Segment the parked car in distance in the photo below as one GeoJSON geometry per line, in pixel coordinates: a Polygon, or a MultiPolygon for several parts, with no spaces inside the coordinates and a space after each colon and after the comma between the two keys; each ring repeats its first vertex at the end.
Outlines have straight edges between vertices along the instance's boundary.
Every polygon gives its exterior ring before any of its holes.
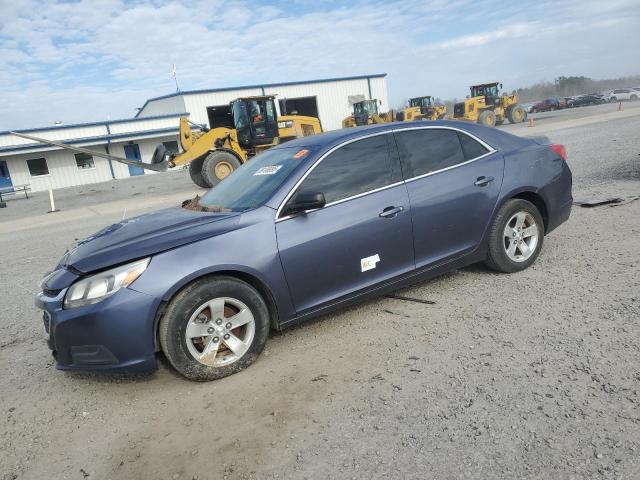
{"type": "Polygon", "coordinates": [[[248,367],[264,348],[270,329],[279,330],[330,311],[342,311],[349,305],[479,261],[497,271],[509,273],[524,270],[538,258],[545,236],[569,218],[572,202],[572,176],[563,146],[550,144],[546,137],[524,138],[472,123],[436,121],[382,124],[334,131],[291,141],[255,156],[197,201],[124,220],[90,236],[65,253],[53,271],[44,278],[35,302],[40,309],[58,369],[140,372],[156,369],[156,354],[161,351],[176,370],[189,379],[203,381],[224,377],[248,367]]]}
{"type": "Polygon", "coordinates": [[[562,103],[558,98],[549,98],[534,104],[531,108],[531,113],[535,113],[542,112],[552,111],[564,108],[566,108],[566,101],[563,99],[562,103]]]}
{"type": "Polygon", "coordinates": [[[569,108],[574,108],[583,106],[598,105],[607,102],[601,97],[589,94],[590,95],[582,95],[571,98],[567,100],[567,104],[569,108]]]}
{"type": "Polygon", "coordinates": [[[640,97],[640,93],[635,90],[631,88],[626,88],[622,89],[617,89],[606,92],[603,94],[608,102],[615,102],[631,100],[635,101],[640,97]]]}

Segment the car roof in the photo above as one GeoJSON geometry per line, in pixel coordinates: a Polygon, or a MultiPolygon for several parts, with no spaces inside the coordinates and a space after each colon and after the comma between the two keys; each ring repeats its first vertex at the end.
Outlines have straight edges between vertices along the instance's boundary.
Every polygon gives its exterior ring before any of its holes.
{"type": "Polygon", "coordinates": [[[497,129],[482,126],[476,123],[459,121],[446,120],[426,121],[421,120],[412,122],[395,122],[340,129],[295,139],[273,148],[310,148],[317,152],[325,150],[349,140],[367,136],[374,133],[396,130],[409,129],[417,127],[444,127],[453,128],[464,131],[476,136],[492,146],[496,147],[504,142],[505,135],[515,139],[519,138],[497,129]]]}

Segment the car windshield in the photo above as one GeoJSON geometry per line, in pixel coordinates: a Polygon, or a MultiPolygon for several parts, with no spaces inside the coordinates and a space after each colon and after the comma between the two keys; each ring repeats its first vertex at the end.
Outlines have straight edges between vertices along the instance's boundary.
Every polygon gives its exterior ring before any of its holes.
{"type": "Polygon", "coordinates": [[[212,208],[219,208],[223,210],[242,211],[260,206],[279,188],[293,170],[310,154],[310,150],[304,147],[296,148],[281,148],[268,150],[252,158],[213,188],[206,193],[199,202],[201,206],[212,208]]]}

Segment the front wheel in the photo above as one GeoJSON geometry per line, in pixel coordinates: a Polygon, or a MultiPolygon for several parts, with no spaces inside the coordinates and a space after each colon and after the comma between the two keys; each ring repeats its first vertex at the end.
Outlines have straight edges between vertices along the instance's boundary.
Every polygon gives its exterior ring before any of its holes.
{"type": "Polygon", "coordinates": [[[267,307],[260,294],[251,285],[232,277],[223,276],[203,278],[192,283],[179,292],[169,304],[159,324],[159,339],[163,352],[173,367],[186,378],[196,381],[207,381],[221,378],[237,372],[251,365],[262,351],[266,343],[269,330],[269,315],[267,307]]]}
{"type": "Polygon", "coordinates": [[[205,158],[201,157],[191,161],[188,167],[190,176],[192,180],[198,187],[205,188],[209,188],[210,186],[203,177],[202,172],[202,168],[205,158]]]}
{"type": "Polygon", "coordinates": [[[529,267],[536,259],[540,252],[544,238],[544,224],[540,212],[532,203],[522,199],[511,199],[502,206],[494,218],[488,238],[488,255],[486,261],[487,266],[497,271],[508,273],[520,271],[529,267]]]}
{"type": "Polygon", "coordinates": [[[482,125],[490,127],[494,127],[496,124],[496,117],[495,113],[491,110],[485,110],[483,111],[482,111],[478,118],[478,123],[482,125]]]}
{"type": "Polygon", "coordinates": [[[204,179],[209,185],[210,187],[214,187],[242,165],[240,161],[232,152],[221,150],[211,152],[207,157],[206,157],[202,165],[202,175],[204,179]]]}
{"type": "Polygon", "coordinates": [[[509,122],[513,124],[517,123],[521,123],[525,121],[527,117],[527,114],[524,108],[520,105],[515,105],[508,109],[508,116],[509,122]]]}

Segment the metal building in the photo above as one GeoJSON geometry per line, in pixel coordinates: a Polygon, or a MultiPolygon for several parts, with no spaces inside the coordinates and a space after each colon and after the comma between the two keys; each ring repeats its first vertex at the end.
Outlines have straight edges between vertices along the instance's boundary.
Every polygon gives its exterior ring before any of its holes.
{"type": "MultiPolygon", "coordinates": [[[[162,142],[170,150],[177,149],[178,118],[186,114],[192,122],[209,126],[215,125],[217,119],[229,114],[229,102],[241,96],[276,95],[278,113],[318,116],[325,131],[340,128],[342,119],[350,114],[353,102],[365,99],[379,99],[381,111],[388,111],[386,73],[350,77],[179,92],[147,100],[134,118],[130,119],[20,130],[40,137],[95,149],[102,149],[116,155],[148,162],[157,144],[162,142]]],[[[90,157],[31,142],[6,132],[0,132],[0,187],[28,184],[35,191],[60,188],[152,173],[151,171],[96,157],[90,157]]]]}

